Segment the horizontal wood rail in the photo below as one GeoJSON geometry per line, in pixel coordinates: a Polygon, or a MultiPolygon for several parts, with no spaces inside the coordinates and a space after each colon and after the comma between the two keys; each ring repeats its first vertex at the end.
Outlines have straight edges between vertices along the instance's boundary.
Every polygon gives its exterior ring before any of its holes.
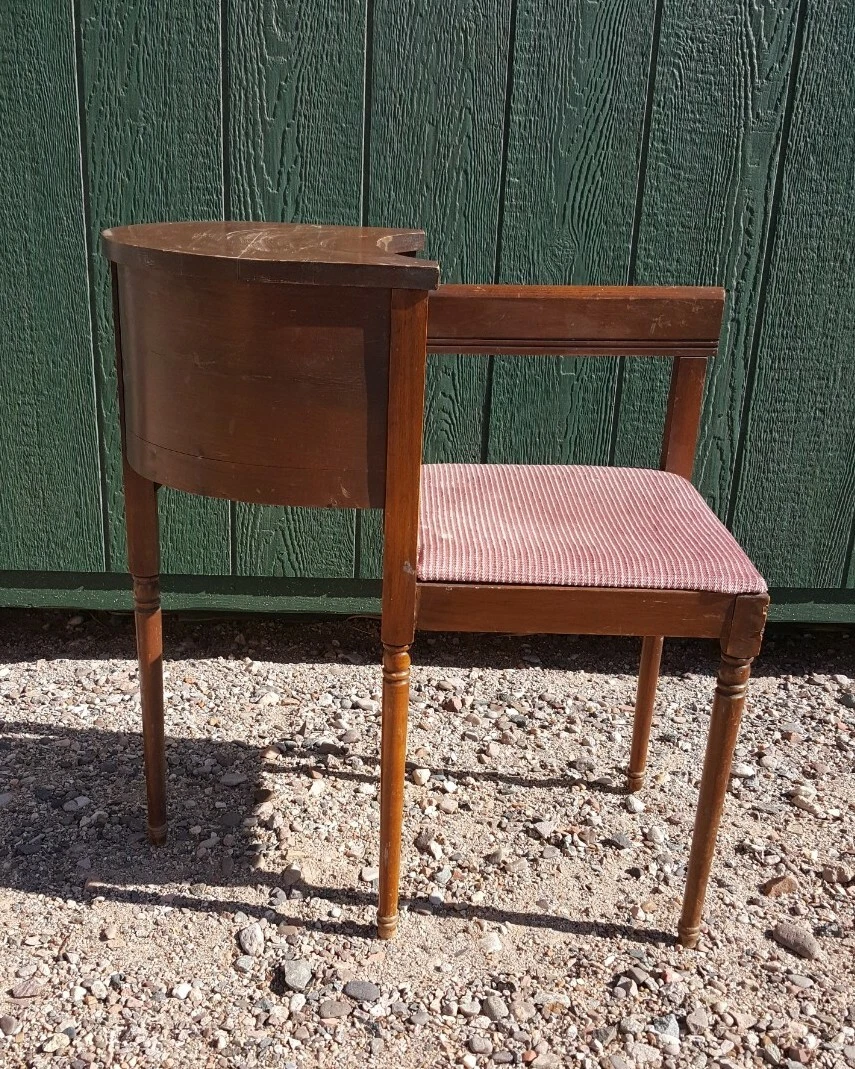
{"type": "Polygon", "coordinates": [[[737,599],[735,595],[694,591],[606,588],[586,588],[510,585],[418,583],[418,629],[467,632],[581,634],[718,638],[724,631],[737,599]]]}
{"type": "Polygon", "coordinates": [[[428,351],[434,353],[481,353],[485,354],[658,356],[710,358],[717,349],[725,292],[716,287],[445,285],[432,292],[429,299],[428,351]]]}

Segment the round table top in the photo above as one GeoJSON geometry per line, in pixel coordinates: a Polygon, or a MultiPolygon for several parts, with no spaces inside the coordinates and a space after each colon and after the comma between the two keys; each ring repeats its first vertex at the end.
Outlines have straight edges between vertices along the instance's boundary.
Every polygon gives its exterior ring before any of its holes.
{"type": "Polygon", "coordinates": [[[350,285],[412,289],[435,289],[440,273],[437,263],[418,259],[413,255],[424,247],[424,232],[420,230],[279,223],[214,221],[135,224],[107,229],[102,234],[103,253],[113,262],[132,268],[152,268],[178,274],[207,278],[328,285],[350,285]]]}

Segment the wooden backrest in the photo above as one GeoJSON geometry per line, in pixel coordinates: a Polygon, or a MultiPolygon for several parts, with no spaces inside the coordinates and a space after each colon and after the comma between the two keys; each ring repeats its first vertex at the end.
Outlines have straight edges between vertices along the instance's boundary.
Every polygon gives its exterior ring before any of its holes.
{"type": "Polygon", "coordinates": [[[438,266],[411,256],[423,246],[423,232],[247,223],[188,223],[129,226],[106,231],[102,241],[113,268],[124,448],[131,467],[153,482],[196,493],[266,504],[332,507],[384,507],[387,499],[390,369],[397,357],[393,309],[400,294],[415,294],[403,302],[415,309],[438,280],[438,266]]]}
{"type": "Polygon", "coordinates": [[[523,355],[660,356],[673,358],[672,374],[661,461],[662,468],[691,478],[702,403],[706,362],[717,350],[725,293],[717,287],[604,287],[584,286],[444,285],[432,294],[429,301],[428,352],[523,355]]]}

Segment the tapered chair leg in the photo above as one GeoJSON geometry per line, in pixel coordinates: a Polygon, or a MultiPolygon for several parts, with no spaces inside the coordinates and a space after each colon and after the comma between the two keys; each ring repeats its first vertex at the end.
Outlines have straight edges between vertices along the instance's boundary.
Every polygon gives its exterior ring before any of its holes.
{"type": "Polygon", "coordinates": [[[397,929],[406,752],[410,673],[409,646],[383,645],[383,693],[381,753],[381,809],[378,926],[378,936],[382,939],[393,939],[397,929]]]}
{"type": "Polygon", "coordinates": [[[166,773],[164,725],[162,654],[162,620],[159,585],[159,547],[156,485],[138,474],[125,463],[124,472],[128,557],[132,577],[141,702],[148,815],[147,820],[149,841],[158,845],[165,841],[167,828],[166,803],[166,773]]]}
{"type": "Polygon", "coordinates": [[[698,941],[704,900],[729,779],[734,749],[744,706],[752,659],[723,654],[719,668],[690,856],[682,912],[678,928],[679,942],[687,948],[695,947],[698,941]]]}
{"type": "Polygon", "coordinates": [[[645,637],[643,640],[634,716],[632,745],[627,780],[628,791],[635,792],[640,790],[643,785],[647,760],[648,748],[663,646],[663,637],[645,637]]]}

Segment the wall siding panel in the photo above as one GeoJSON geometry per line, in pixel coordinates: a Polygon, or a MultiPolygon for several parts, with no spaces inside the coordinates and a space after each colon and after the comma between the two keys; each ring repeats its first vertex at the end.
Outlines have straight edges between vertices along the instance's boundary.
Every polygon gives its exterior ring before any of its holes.
{"type": "MultiPolygon", "coordinates": [[[[510,0],[447,0],[429,5],[420,0],[375,0],[371,82],[370,149],[366,222],[371,225],[418,226],[427,231],[426,255],[439,260],[443,282],[490,282],[494,279],[511,7],[510,0]]],[[[484,434],[488,364],[480,357],[444,355],[429,358],[426,404],[425,457],[429,461],[480,461],[484,434]]],[[[362,516],[358,577],[375,577],[381,574],[382,545],[379,514],[362,516]]]]}
{"type": "MultiPolygon", "coordinates": [[[[0,605],[128,606],[109,273],[97,241],[104,226],[159,219],[232,218],[424,227],[444,281],[718,283],[729,290],[721,345],[708,377],[695,481],[774,586],[773,619],[855,621],[855,155],[855,7],[831,0],[458,0],[183,0],[79,0],[65,5],[5,4],[0,11],[0,219],[8,240],[0,265],[0,605]]],[[[441,356],[429,361],[425,459],[657,464],[668,377],[665,361],[441,356]]],[[[251,507],[163,491],[161,505],[167,604],[172,607],[376,612],[382,556],[380,514],[251,507]]]]}
{"type": "MultiPolygon", "coordinates": [[[[100,251],[99,232],[109,226],[142,221],[222,218],[219,6],[217,0],[189,0],[177,5],[164,0],[82,0],[80,34],[86,155],[88,170],[97,370],[105,440],[109,559],[112,570],[125,569],[125,537],[109,267],[100,251]]],[[[163,491],[159,499],[164,572],[229,572],[229,503],[163,491]]]]}
{"type": "MultiPolygon", "coordinates": [[[[721,517],[726,515],[753,357],[758,300],[767,249],[799,7],[799,0],[733,0],[712,6],[699,0],[664,0],[634,278],[634,282],[654,284],[683,283],[722,285],[729,291],[719,352],[710,365],[694,480],[721,517]]],[[[632,465],[654,465],[658,462],[670,369],[662,360],[626,360],[614,462],[632,465]]]]}
{"type": "MultiPolygon", "coordinates": [[[[603,3],[521,0],[517,16],[499,273],[501,282],[558,284],[625,283],[628,275],[654,13],[654,1],[608,0],[603,3]]],[[[618,362],[609,358],[499,358],[494,363],[487,458],[493,462],[608,463],[618,362]]]]}
{"type": "Polygon", "coordinates": [[[855,507],[855,214],[852,207],[855,184],[855,141],[852,136],[855,107],[855,7],[826,0],[808,6],[791,129],[785,161],[780,206],[760,336],[760,361],[747,419],[744,454],[733,520],[734,529],[774,586],[819,589],[846,587],[855,507]]]}
{"type": "Polygon", "coordinates": [[[0,188],[0,226],[3,236],[0,275],[0,567],[12,569],[101,571],[104,565],[96,410],[94,393],[80,152],[76,98],[74,33],[70,15],[51,6],[11,4],[0,9],[0,188]]]}
{"type": "MultiPolygon", "coordinates": [[[[226,33],[229,76],[227,111],[228,178],[226,211],[229,218],[358,225],[361,217],[366,10],[364,1],[340,0],[323,6],[308,0],[283,4],[272,0],[234,0],[228,6],[226,33]]],[[[235,507],[235,572],[240,575],[351,577],[354,572],[355,515],[352,511],[279,508],[238,503],[235,507]]]]}

